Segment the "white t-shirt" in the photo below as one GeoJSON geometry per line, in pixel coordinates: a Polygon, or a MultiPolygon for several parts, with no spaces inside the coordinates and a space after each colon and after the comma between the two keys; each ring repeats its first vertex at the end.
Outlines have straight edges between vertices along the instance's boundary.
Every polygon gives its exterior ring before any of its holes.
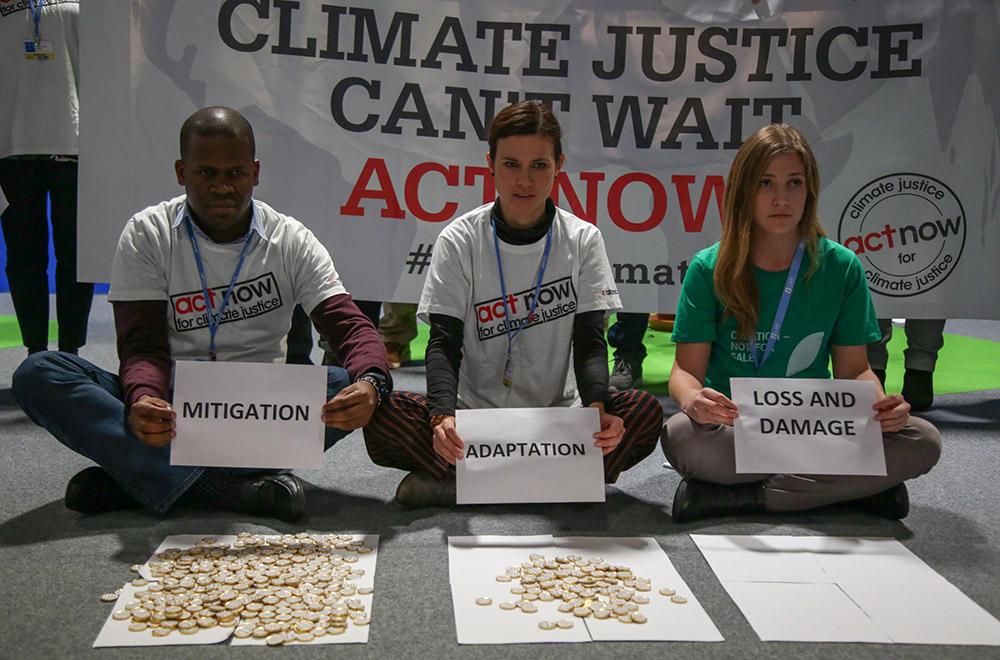
{"type": "Polygon", "coordinates": [[[534,314],[528,319],[546,239],[525,246],[499,242],[510,315],[522,327],[512,344],[512,388],[503,385],[507,337],[493,231],[490,220],[492,202],[459,217],[442,231],[434,245],[431,264],[418,307],[418,316],[427,323],[430,314],[444,314],[464,321],[463,353],[459,375],[458,405],[459,409],[570,406],[580,404],[571,362],[574,314],[598,310],[617,311],[621,305],[602,238],[596,227],[557,207],[552,226],[552,243],[534,314]]]}
{"type": "Polygon", "coordinates": [[[30,60],[25,58],[24,41],[33,39],[34,26],[30,0],[9,0],[0,4],[0,89],[0,158],[14,155],[43,154],[78,154],[79,102],[78,96],[79,0],[45,0],[39,25],[40,39],[51,43],[55,57],[48,60],[30,60]]]}
{"type": "MultiPolygon", "coordinates": [[[[295,304],[301,304],[307,312],[331,296],[346,293],[327,250],[304,225],[254,199],[254,224],[259,230],[250,229],[251,243],[215,337],[219,361],[285,362],[286,338],[295,304]]],[[[168,336],[172,359],[207,359],[210,336],[204,304],[204,295],[186,225],[186,199],[185,195],[141,211],[128,222],[119,239],[108,297],[110,301],[168,300],[168,336]]],[[[197,238],[213,308],[218,311],[242,251],[243,241],[217,245],[201,235],[197,238]]]]}

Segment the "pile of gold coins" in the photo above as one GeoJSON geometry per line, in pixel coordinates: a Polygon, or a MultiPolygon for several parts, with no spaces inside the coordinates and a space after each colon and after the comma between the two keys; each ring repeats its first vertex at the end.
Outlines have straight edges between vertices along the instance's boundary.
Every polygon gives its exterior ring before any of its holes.
{"type": "Polygon", "coordinates": [[[348,535],[314,535],[303,533],[270,538],[241,532],[232,545],[218,543],[216,539],[204,538],[190,549],[169,549],[156,555],[149,564],[154,580],[134,579],[131,584],[139,589],[131,602],[112,614],[113,619],[128,623],[129,631],[148,632],[159,637],[178,633],[188,635],[219,626],[232,629],[235,637],[260,639],[273,646],[296,642],[307,643],[327,635],[340,635],[347,631],[348,625],[363,626],[371,622],[364,603],[354,596],[372,594],[372,587],[357,587],[355,582],[365,571],[355,566],[359,556],[374,551],[348,535]]]}
{"type": "MultiPolygon", "coordinates": [[[[497,582],[514,583],[510,591],[518,600],[499,602],[499,608],[509,611],[517,610],[529,614],[538,612],[537,602],[549,602],[560,601],[557,608],[561,613],[570,614],[577,618],[614,619],[624,624],[645,624],[648,618],[639,610],[651,600],[645,593],[653,590],[650,580],[635,575],[629,567],[609,564],[599,557],[586,558],[576,555],[549,558],[533,553],[525,563],[507,568],[504,574],[496,577],[497,582]]],[[[573,627],[573,619],[561,619],[556,621],[542,621],[537,625],[544,630],[567,629],[573,627]]],[[[673,603],[682,604],[688,602],[672,589],[664,587],[659,590],[660,595],[669,597],[673,603]]],[[[492,606],[492,599],[484,596],[475,599],[478,606],[492,606]]]]}

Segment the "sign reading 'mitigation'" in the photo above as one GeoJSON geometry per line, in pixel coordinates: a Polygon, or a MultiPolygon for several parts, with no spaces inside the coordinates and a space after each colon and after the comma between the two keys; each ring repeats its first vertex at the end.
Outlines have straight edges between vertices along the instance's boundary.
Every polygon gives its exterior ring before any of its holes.
{"type": "Polygon", "coordinates": [[[321,468],[323,463],[324,439],[322,408],[326,399],[327,374],[325,369],[318,366],[227,362],[177,361],[175,371],[174,407],[177,415],[177,435],[171,445],[171,464],[224,467],[271,468],[321,468]]]}

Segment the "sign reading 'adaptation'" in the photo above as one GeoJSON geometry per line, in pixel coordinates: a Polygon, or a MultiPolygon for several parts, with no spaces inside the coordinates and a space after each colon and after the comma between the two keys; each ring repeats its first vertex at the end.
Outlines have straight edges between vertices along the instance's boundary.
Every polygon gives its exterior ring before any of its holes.
{"type": "Polygon", "coordinates": [[[456,464],[458,504],[481,503],[520,503],[605,501],[602,453],[594,444],[593,434],[599,430],[598,410],[591,408],[518,408],[503,409],[459,410],[456,414],[457,431],[464,441],[464,458],[456,464]]]}

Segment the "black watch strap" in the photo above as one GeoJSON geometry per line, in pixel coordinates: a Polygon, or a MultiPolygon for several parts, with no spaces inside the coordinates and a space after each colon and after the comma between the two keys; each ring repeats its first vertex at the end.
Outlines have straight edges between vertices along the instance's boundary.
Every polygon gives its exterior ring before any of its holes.
{"type": "Polygon", "coordinates": [[[376,372],[367,372],[357,378],[355,382],[364,381],[369,383],[375,388],[377,399],[377,405],[379,405],[387,398],[390,393],[384,376],[376,372]]]}

